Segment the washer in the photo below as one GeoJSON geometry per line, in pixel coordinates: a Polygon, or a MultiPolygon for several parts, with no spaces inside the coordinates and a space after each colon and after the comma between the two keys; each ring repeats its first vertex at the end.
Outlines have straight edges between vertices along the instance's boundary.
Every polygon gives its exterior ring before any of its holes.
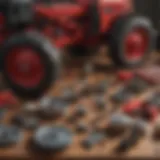
{"type": "Polygon", "coordinates": [[[63,149],[69,146],[72,142],[72,135],[71,131],[67,128],[63,126],[44,126],[40,128],[39,128],[36,132],[33,138],[33,141],[36,147],[40,149],[51,151],[55,151],[63,149]]]}

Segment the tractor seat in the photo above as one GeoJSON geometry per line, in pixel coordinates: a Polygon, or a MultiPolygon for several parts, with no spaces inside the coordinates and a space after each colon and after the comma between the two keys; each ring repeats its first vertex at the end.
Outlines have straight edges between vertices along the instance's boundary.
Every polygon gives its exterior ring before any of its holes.
{"type": "Polygon", "coordinates": [[[0,13],[4,15],[5,15],[5,14],[7,11],[8,1],[6,0],[0,0],[0,13]]]}
{"type": "Polygon", "coordinates": [[[15,26],[19,26],[21,24],[26,24],[31,23],[33,16],[32,4],[32,0],[0,0],[0,13],[4,16],[7,29],[8,27],[11,28],[15,26]]]}

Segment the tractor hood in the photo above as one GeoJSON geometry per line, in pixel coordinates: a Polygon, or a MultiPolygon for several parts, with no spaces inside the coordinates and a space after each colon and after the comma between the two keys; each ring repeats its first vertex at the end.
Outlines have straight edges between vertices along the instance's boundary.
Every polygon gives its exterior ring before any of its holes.
{"type": "Polygon", "coordinates": [[[46,6],[42,4],[39,4],[35,6],[36,15],[37,14],[51,19],[55,19],[59,18],[58,19],[62,17],[68,16],[72,17],[72,16],[76,17],[74,16],[81,16],[84,12],[84,7],[81,6],[77,4],[55,4],[48,6],[46,6]]]}

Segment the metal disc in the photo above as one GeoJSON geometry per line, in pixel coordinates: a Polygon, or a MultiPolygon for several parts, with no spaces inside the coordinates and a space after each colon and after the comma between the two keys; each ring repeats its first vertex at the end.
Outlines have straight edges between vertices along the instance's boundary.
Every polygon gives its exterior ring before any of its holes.
{"type": "Polygon", "coordinates": [[[19,128],[14,126],[10,126],[0,125],[0,147],[4,147],[14,144],[18,143],[22,137],[22,135],[19,128]]]}
{"type": "Polygon", "coordinates": [[[17,114],[19,115],[15,115],[12,120],[12,124],[16,125],[14,126],[22,127],[22,128],[34,130],[35,129],[39,126],[40,121],[37,117],[22,115],[24,114],[17,114]]]}
{"type": "Polygon", "coordinates": [[[57,98],[46,99],[46,101],[41,104],[40,107],[40,115],[43,115],[41,116],[49,118],[53,117],[58,116],[65,114],[66,108],[67,110],[68,103],[67,103],[63,100],[59,98],[55,97],[57,98]]]}
{"type": "Polygon", "coordinates": [[[110,121],[109,120],[110,124],[109,122],[110,125],[119,126],[127,126],[132,124],[133,122],[132,118],[131,118],[124,114],[118,113],[116,113],[112,115],[110,121]]]}
{"type": "Polygon", "coordinates": [[[66,128],[62,126],[44,126],[40,128],[36,131],[36,132],[33,138],[34,143],[38,148],[46,150],[59,150],[63,149],[69,145],[72,141],[72,134],[69,129],[66,128]]]}

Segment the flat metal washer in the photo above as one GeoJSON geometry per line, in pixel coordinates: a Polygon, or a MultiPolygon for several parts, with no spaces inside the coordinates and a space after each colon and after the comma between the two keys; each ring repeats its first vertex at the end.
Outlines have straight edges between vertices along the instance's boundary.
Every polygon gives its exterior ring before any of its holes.
{"type": "Polygon", "coordinates": [[[21,133],[19,128],[14,126],[10,126],[0,125],[0,147],[5,147],[18,143],[22,138],[22,133],[21,133]]]}
{"type": "Polygon", "coordinates": [[[36,146],[40,149],[47,150],[60,150],[65,148],[72,143],[72,135],[71,131],[67,128],[62,126],[44,126],[40,128],[36,131],[36,132],[33,138],[33,141],[36,146]]]}
{"type": "Polygon", "coordinates": [[[49,118],[62,115],[65,114],[68,104],[68,103],[63,100],[60,98],[55,97],[57,98],[45,99],[47,100],[40,105],[40,109],[39,111],[41,116],[42,114],[42,117],[46,117],[49,118]]]}
{"type": "Polygon", "coordinates": [[[40,121],[37,117],[20,114],[18,114],[14,116],[12,120],[12,124],[14,124],[16,126],[27,129],[32,130],[36,129],[39,125],[40,123],[40,121]]]}

